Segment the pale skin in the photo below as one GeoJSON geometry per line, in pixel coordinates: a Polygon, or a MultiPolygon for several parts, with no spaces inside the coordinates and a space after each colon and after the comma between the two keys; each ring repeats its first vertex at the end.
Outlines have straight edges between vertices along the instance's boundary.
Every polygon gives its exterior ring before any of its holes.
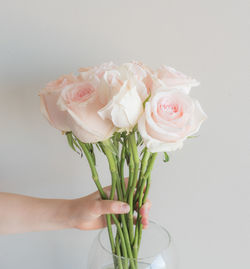
{"type": "MultiPolygon", "coordinates": [[[[115,214],[128,213],[129,209],[128,204],[114,200],[101,200],[99,193],[95,192],[87,196],[74,199],[53,199],[39,198],[17,194],[0,192],[0,234],[10,234],[31,232],[68,229],[73,228],[81,230],[93,230],[106,227],[106,221],[105,214],[115,214]]],[[[148,199],[141,209],[142,221],[143,227],[146,228],[148,224],[148,215],[151,204],[148,199]]],[[[108,195],[110,191],[111,185],[103,189],[108,195]]]]}

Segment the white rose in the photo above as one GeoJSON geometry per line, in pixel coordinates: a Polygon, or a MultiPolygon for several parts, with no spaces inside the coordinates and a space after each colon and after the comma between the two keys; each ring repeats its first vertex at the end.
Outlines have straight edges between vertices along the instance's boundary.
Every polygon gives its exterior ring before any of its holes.
{"type": "Polygon", "coordinates": [[[99,95],[101,98],[101,102],[106,105],[97,112],[104,119],[110,119],[116,127],[120,129],[119,131],[125,130],[130,131],[137,123],[140,116],[143,112],[143,101],[147,98],[148,94],[148,90],[143,80],[147,75],[146,71],[135,63],[127,63],[114,70],[106,71],[101,79],[99,90],[99,95]]]}

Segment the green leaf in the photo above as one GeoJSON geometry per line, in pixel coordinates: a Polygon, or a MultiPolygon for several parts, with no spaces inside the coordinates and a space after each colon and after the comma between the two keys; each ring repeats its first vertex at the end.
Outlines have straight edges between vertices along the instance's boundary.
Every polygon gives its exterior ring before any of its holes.
{"type": "Polygon", "coordinates": [[[96,145],[97,147],[101,152],[105,154],[103,147],[102,142],[97,142],[96,145]]]}
{"type": "Polygon", "coordinates": [[[68,143],[71,148],[82,157],[82,151],[78,144],[76,142],[73,136],[72,132],[67,132],[66,134],[68,143]],[[79,153],[76,149],[76,147],[78,148],[80,152],[79,153]]]}
{"type": "Polygon", "coordinates": [[[96,160],[94,152],[94,148],[92,143],[85,143],[81,142],[78,138],[78,141],[81,147],[81,143],[84,144],[88,151],[91,155],[92,159],[94,163],[95,166],[96,164],[96,160]]]}
{"type": "Polygon", "coordinates": [[[117,132],[116,132],[114,137],[117,142],[119,142],[121,137],[121,133],[117,132]]]}
{"type": "Polygon", "coordinates": [[[143,108],[145,108],[145,104],[147,103],[151,96],[151,92],[148,97],[144,100],[143,104],[143,108]]]}
{"type": "Polygon", "coordinates": [[[120,145],[119,143],[121,139],[121,133],[115,132],[113,136],[111,138],[112,143],[116,149],[116,150],[119,154],[119,145],[120,145]]]}
{"type": "Polygon", "coordinates": [[[73,141],[74,141],[72,136],[72,132],[67,132],[66,134],[68,143],[71,148],[75,151],[77,150],[75,149],[73,141]]]}
{"type": "Polygon", "coordinates": [[[88,145],[90,153],[91,153],[94,163],[95,166],[96,164],[96,158],[95,157],[93,144],[89,143],[88,145]]]}
{"type": "Polygon", "coordinates": [[[169,157],[167,153],[165,151],[164,153],[164,157],[165,157],[163,161],[166,162],[170,161],[169,160],[169,157]]]}
{"type": "Polygon", "coordinates": [[[126,140],[124,140],[125,150],[125,157],[127,165],[129,166],[130,158],[130,154],[128,146],[128,141],[126,140]]]}
{"type": "Polygon", "coordinates": [[[147,147],[144,147],[140,154],[140,156],[145,152],[146,148],[147,147]]]}
{"type": "Polygon", "coordinates": [[[103,152],[99,144],[99,142],[98,142],[95,144],[97,148],[100,152],[103,152]]]}
{"type": "Polygon", "coordinates": [[[111,140],[108,140],[106,144],[105,142],[105,146],[109,148],[110,151],[111,149],[111,151],[116,157],[119,156],[119,152],[117,148],[112,142],[111,140]]]}
{"type": "Polygon", "coordinates": [[[137,132],[138,130],[138,124],[136,124],[133,128],[132,132],[137,132]]]}
{"type": "Polygon", "coordinates": [[[80,150],[78,151],[80,152],[76,151],[82,158],[83,156],[83,154],[82,149],[74,138],[73,137],[73,142],[74,146],[78,148],[80,150]]]}
{"type": "Polygon", "coordinates": [[[189,139],[192,138],[196,138],[200,136],[198,135],[194,136],[190,136],[186,137],[189,139]]]}
{"type": "Polygon", "coordinates": [[[137,146],[138,146],[142,145],[143,141],[143,140],[139,132],[137,130],[137,146]]]}

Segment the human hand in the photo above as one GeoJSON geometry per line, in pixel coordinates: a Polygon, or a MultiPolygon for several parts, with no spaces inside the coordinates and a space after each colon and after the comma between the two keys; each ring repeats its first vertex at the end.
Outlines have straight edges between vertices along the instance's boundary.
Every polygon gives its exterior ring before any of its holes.
{"type": "MultiPolygon", "coordinates": [[[[126,203],[115,200],[102,200],[98,191],[86,196],[81,198],[73,199],[72,202],[71,213],[72,211],[71,218],[73,227],[82,230],[93,230],[102,228],[106,227],[106,219],[105,214],[124,214],[128,213],[130,209],[128,204],[126,203]]],[[[143,229],[147,228],[148,222],[148,218],[149,210],[151,206],[151,201],[147,200],[140,210],[142,217],[141,223],[143,224],[143,229]]],[[[105,193],[109,196],[111,190],[111,186],[109,186],[104,188],[105,193]]],[[[127,177],[124,182],[127,183],[127,177]]],[[[134,220],[136,222],[136,216],[134,220]]]]}

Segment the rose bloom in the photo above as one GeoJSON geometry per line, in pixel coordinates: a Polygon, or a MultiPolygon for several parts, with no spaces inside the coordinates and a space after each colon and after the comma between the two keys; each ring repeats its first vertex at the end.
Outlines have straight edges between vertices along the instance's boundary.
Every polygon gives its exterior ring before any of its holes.
{"type": "Polygon", "coordinates": [[[153,76],[153,81],[152,92],[154,92],[158,90],[158,88],[164,87],[166,89],[178,89],[183,92],[187,94],[189,94],[191,88],[199,85],[200,83],[194,79],[178,71],[171,67],[168,67],[163,65],[163,66],[158,69],[153,76]]]}
{"type": "Polygon", "coordinates": [[[115,130],[114,126],[110,120],[104,120],[99,116],[97,112],[102,108],[102,104],[99,99],[97,92],[97,83],[93,80],[91,81],[81,81],[65,88],[62,92],[60,97],[57,103],[61,110],[67,111],[68,115],[68,124],[71,130],[82,142],[87,143],[94,143],[105,140],[112,136],[115,130]]]}
{"type": "Polygon", "coordinates": [[[182,148],[184,140],[198,131],[202,122],[206,119],[206,115],[203,111],[198,101],[179,90],[169,90],[161,89],[151,97],[149,101],[145,105],[145,113],[140,118],[138,124],[138,129],[144,141],[150,152],[156,152],[173,151],[182,148]]]}
{"type": "Polygon", "coordinates": [[[147,98],[149,91],[147,86],[149,73],[142,65],[136,62],[132,62],[130,63],[126,63],[120,66],[115,69],[105,71],[100,81],[99,93],[100,99],[104,106],[98,113],[103,119],[110,119],[113,123],[118,129],[119,132],[124,130],[131,131],[137,123],[140,116],[143,112],[143,101],[147,98]]]}
{"type": "Polygon", "coordinates": [[[40,100],[40,109],[42,113],[47,119],[52,126],[62,131],[70,131],[67,120],[67,113],[64,111],[62,111],[58,108],[57,103],[59,97],[63,89],[67,86],[72,85],[76,83],[77,79],[74,75],[70,74],[68,75],[64,75],[62,76],[58,79],[47,84],[46,87],[39,92],[40,100]]]}
{"type": "Polygon", "coordinates": [[[90,80],[93,78],[97,78],[101,79],[106,71],[114,70],[118,68],[118,66],[112,62],[108,62],[96,66],[90,67],[86,67],[81,68],[78,70],[80,73],[80,77],[85,80],[90,80]]]}
{"type": "Polygon", "coordinates": [[[93,143],[105,140],[111,136],[116,129],[110,120],[104,120],[98,115],[97,111],[103,107],[102,103],[100,103],[97,91],[98,80],[94,76],[90,81],[84,81],[83,79],[72,76],[71,80],[63,81],[60,77],[58,80],[48,84],[47,87],[40,92],[41,102],[41,111],[51,124],[56,128],[63,131],[72,131],[83,143],[93,143]]]}

